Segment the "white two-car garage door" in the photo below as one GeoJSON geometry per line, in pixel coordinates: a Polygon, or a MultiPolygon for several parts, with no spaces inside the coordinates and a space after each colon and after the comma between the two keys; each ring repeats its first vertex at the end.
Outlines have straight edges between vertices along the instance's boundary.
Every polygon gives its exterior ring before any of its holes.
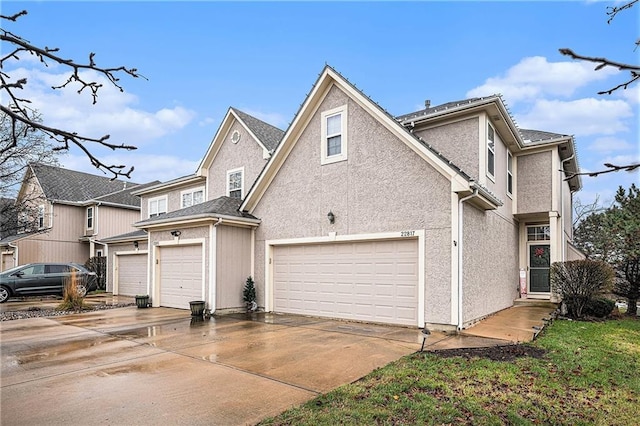
{"type": "Polygon", "coordinates": [[[147,253],[141,254],[117,255],[117,262],[118,286],[117,294],[129,296],[142,295],[148,294],[147,289],[147,253]]]}
{"type": "Polygon", "coordinates": [[[160,269],[160,306],[184,309],[190,309],[189,301],[203,300],[203,288],[204,282],[202,260],[202,245],[196,245],[172,246],[161,247],[159,259],[160,269]]]}
{"type": "Polygon", "coordinates": [[[275,246],[273,255],[274,269],[274,311],[278,312],[415,326],[418,322],[418,243],[416,239],[398,240],[353,242],[322,244],[275,246]]]}

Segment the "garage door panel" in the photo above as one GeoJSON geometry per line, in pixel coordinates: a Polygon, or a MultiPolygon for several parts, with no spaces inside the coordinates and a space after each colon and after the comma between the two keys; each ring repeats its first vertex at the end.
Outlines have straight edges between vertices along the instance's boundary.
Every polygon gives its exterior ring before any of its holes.
{"type": "Polygon", "coordinates": [[[117,255],[118,290],[117,295],[131,296],[147,294],[147,254],[133,254],[129,255],[117,255]]]}
{"type": "Polygon", "coordinates": [[[160,302],[161,306],[171,307],[183,309],[189,309],[189,302],[195,300],[201,300],[204,281],[202,270],[202,245],[188,245],[186,246],[177,246],[161,247],[160,252],[160,302]]]}
{"type": "Polygon", "coordinates": [[[409,325],[417,325],[418,295],[418,252],[416,239],[393,241],[373,241],[346,243],[317,244],[294,246],[279,246],[274,248],[274,310],[283,312],[409,325]],[[301,280],[305,283],[301,288],[295,284],[301,280]]]}

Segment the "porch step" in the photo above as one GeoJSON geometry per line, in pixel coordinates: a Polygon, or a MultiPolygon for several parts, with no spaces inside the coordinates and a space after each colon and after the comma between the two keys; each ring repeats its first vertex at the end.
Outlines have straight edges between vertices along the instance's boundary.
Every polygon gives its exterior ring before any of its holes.
{"type": "Polygon", "coordinates": [[[527,299],[522,298],[514,299],[514,306],[527,306],[544,307],[552,309],[556,309],[559,305],[558,303],[554,303],[548,300],[534,299],[527,298],[527,299]]]}

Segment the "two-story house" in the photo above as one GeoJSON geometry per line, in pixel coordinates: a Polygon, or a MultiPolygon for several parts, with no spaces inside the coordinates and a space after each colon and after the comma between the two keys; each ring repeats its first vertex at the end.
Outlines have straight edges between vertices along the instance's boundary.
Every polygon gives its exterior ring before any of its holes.
{"type": "Polygon", "coordinates": [[[142,199],[142,219],[134,225],[147,232],[146,284],[154,306],[188,307],[188,300],[204,300],[213,312],[242,308],[242,287],[249,274],[255,279],[260,307],[267,311],[444,329],[461,329],[494,312],[511,306],[519,296],[520,276],[527,280],[523,296],[552,299],[548,268],[553,261],[581,257],[571,244],[572,195],[582,184],[572,173],[579,170],[572,136],[518,129],[499,95],[449,103],[394,118],[333,69],[326,66],[285,133],[231,109],[225,117],[195,175],[136,192],[142,199]],[[271,139],[253,127],[271,130],[271,139]]]}
{"type": "Polygon", "coordinates": [[[2,271],[14,266],[34,262],[73,262],[84,263],[91,257],[105,255],[104,246],[95,242],[100,238],[111,236],[134,230],[131,224],[140,218],[140,198],[131,194],[134,188],[143,188],[138,184],[42,164],[30,164],[27,170],[15,203],[32,203],[34,208],[26,210],[37,212],[35,217],[25,217],[20,219],[25,225],[23,232],[0,239],[0,251],[2,255],[2,271]]]}

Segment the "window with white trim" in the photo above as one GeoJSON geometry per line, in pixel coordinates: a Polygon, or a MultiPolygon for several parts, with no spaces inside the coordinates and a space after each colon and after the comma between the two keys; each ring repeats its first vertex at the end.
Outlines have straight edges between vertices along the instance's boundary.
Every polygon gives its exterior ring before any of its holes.
{"type": "Polygon", "coordinates": [[[488,123],[487,136],[487,175],[493,179],[495,176],[495,132],[492,126],[488,123]]]}
{"type": "Polygon", "coordinates": [[[45,207],[44,205],[40,205],[38,208],[38,229],[43,229],[45,225],[44,224],[45,211],[45,207]]]}
{"type": "Polygon", "coordinates": [[[535,226],[527,226],[527,241],[546,241],[550,240],[550,225],[539,225],[535,226]]]}
{"type": "Polygon", "coordinates": [[[88,207],[86,211],[86,229],[91,230],[89,229],[93,229],[94,223],[94,207],[88,207]]]}
{"type": "Polygon", "coordinates": [[[325,112],[321,113],[322,127],[321,132],[322,136],[321,159],[321,164],[327,164],[347,160],[347,106],[345,105],[325,112]]]}
{"type": "Polygon", "coordinates": [[[511,153],[512,152],[507,151],[507,194],[512,196],[513,192],[513,157],[511,153]]]}
{"type": "Polygon", "coordinates": [[[155,217],[159,215],[167,212],[167,196],[162,196],[164,197],[159,197],[150,199],[148,203],[149,218],[155,217]]]}
{"type": "Polygon", "coordinates": [[[240,168],[227,171],[227,197],[242,199],[244,191],[244,168],[240,168]]]}
{"type": "Polygon", "coordinates": [[[181,193],[181,208],[189,207],[190,206],[199,204],[204,202],[204,187],[200,187],[194,189],[183,191],[181,193]]]}

